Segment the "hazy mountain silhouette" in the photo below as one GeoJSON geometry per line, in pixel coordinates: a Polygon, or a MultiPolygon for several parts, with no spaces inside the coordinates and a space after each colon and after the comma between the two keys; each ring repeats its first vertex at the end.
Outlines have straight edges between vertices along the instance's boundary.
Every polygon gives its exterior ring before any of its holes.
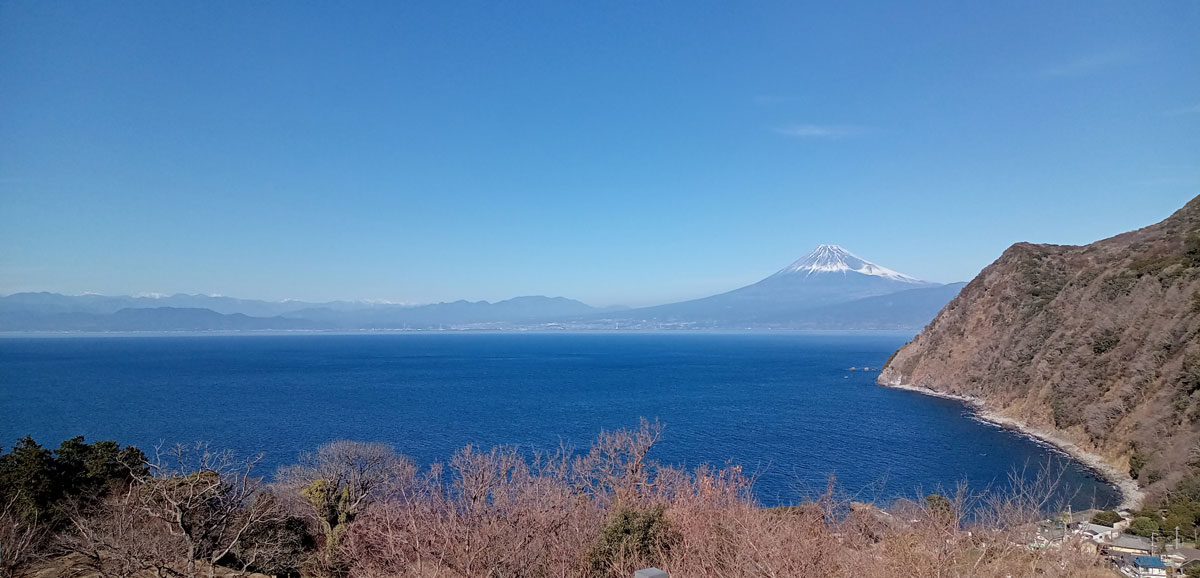
{"type": "Polygon", "coordinates": [[[203,295],[140,296],[64,295],[49,293],[19,293],[0,298],[0,331],[122,331],[490,329],[553,327],[583,329],[619,327],[659,328],[674,327],[721,328],[876,329],[920,329],[960,290],[962,284],[944,285],[923,281],[865,260],[836,245],[821,245],[809,254],[757,283],[710,297],[666,305],[636,309],[611,308],[598,309],[578,301],[561,297],[525,296],[492,303],[485,301],[457,301],[415,306],[373,302],[337,301],[322,303],[291,301],[276,302],[203,295]]]}

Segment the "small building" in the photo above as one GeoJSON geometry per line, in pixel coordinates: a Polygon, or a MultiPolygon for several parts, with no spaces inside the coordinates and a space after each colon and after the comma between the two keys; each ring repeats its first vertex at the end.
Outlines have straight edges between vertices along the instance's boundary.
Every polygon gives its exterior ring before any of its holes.
{"type": "Polygon", "coordinates": [[[1096,543],[1105,543],[1114,541],[1120,537],[1120,531],[1111,527],[1084,522],[1077,525],[1077,532],[1096,543]]]}
{"type": "Polygon", "coordinates": [[[1039,524],[1033,539],[1029,546],[1035,548],[1059,547],[1066,541],[1068,534],[1066,529],[1059,527],[1054,527],[1043,524],[1039,524]]]}
{"type": "Polygon", "coordinates": [[[1168,576],[1186,574],[1183,568],[1200,565],[1200,551],[1194,548],[1183,546],[1178,546],[1168,543],[1166,546],[1166,552],[1161,555],[1161,558],[1168,567],[1168,576]]]}
{"type": "Polygon", "coordinates": [[[1190,562],[1196,561],[1200,561],[1200,549],[1184,546],[1175,546],[1168,544],[1169,557],[1176,561],[1181,566],[1190,562]]]}
{"type": "Polygon", "coordinates": [[[1119,535],[1117,538],[1101,546],[1104,554],[1111,556],[1115,556],[1125,554],[1136,556],[1148,556],[1152,554],[1153,550],[1152,544],[1149,539],[1131,535],[1119,535]]]}
{"type": "Polygon", "coordinates": [[[1122,574],[1131,578],[1163,578],[1174,575],[1174,569],[1161,558],[1157,556],[1138,556],[1124,554],[1113,557],[1112,562],[1122,574]]]}
{"type": "Polygon", "coordinates": [[[1167,576],[1180,576],[1185,575],[1183,568],[1187,561],[1184,556],[1176,554],[1161,554],[1161,558],[1167,567],[1167,576]]]}
{"type": "Polygon", "coordinates": [[[1154,556],[1137,556],[1132,559],[1132,564],[1128,567],[1122,567],[1122,572],[1133,578],[1165,578],[1167,575],[1168,567],[1160,557],[1154,556]]]}

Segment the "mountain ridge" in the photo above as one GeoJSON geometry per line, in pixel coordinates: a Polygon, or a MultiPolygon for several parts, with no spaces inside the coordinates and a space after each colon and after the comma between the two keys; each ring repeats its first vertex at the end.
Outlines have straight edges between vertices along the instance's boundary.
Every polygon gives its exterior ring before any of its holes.
{"type": "MultiPolygon", "coordinates": [[[[328,307],[308,307],[268,316],[250,315],[239,312],[226,313],[206,308],[157,306],[151,307],[123,307],[115,311],[93,312],[94,304],[86,303],[74,309],[64,305],[60,294],[36,294],[40,300],[52,297],[50,309],[31,310],[17,308],[5,297],[0,297],[0,331],[163,331],[202,330],[353,330],[371,329],[433,328],[451,324],[476,324],[512,320],[529,322],[545,318],[589,313],[597,310],[580,302],[560,297],[526,296],[492,303],[460,301],[419,306],[381,305],[351,309],[328,307]],[[185,311],[190,322],[180,324],[185,311]],[[386,320],[381,324],[374,320],[386,320]]],[[[292,306],[311,305],[303,302],[292,302],[292,306]]],[[[113,302],[122,303],[122,297],[112,297],[113,302]]],[[[18,302],[28,294],[17,294],[18,302]]]]}

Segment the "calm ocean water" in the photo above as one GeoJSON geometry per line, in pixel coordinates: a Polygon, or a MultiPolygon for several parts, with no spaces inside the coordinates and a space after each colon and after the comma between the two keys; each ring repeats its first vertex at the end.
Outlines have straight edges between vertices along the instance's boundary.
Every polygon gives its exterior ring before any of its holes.
{"type": "Polygon", "coordinates": [[[273,335],[27,338],[0,338],[0,441],[6,448],[27,433],[49,447],[77,434],[149,448],[156,444],[204,440],[243,452],[266,452],[264,474],[325,441],[340,438],[387,442],[424,464],[445,460],[460,446],[510,444],[552,449],[563,442],[583,450],[600,430],[636,426],[642,416],[667,426],[653,457],[662,462],[683,465],[739,463],[758,476],[757,493],[765,505],[789,504],[824,488],[829,474],[856,499],[884,500],[953,487],[965,480],[974,489],[1003,488],[1011,471],[1051,464],[1061,468],[1075,508],[1116,503],[1113,489],[1054,450],[976,419],[958,402],[875,386],[875,372],[847,371],[852,366],[878,366],[911,335],[891,333],[665,334],[496,334],[426,333],[385,335],[273,335]]]}

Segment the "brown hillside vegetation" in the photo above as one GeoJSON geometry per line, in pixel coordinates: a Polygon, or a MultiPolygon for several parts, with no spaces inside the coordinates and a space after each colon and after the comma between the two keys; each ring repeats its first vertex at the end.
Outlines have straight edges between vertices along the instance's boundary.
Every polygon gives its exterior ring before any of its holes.
{"type": "Polygon", "coordinates": [[[751,496],[752,482],[736,467],[684,470],[656,464],[646,458],[662,429],[645,421],[639,429],[602,433],[587,452],[558,451],[540,454],[506,448],[461,450],[448,463],[421,470],[380,444],[335,441],[281,472],[277,484],[264,485],[249,476],[255,460],[240,461],[202,445],[173,449],[170,462],[151,457],[127,482],[116,483],[98,501],[62,503],[68,522],[19,553],[3,531],[29,529],[9,512],[0,517],[0,537],[5,537],[3,576],[184,578],[249,576],[253,573],[327,578],[628,577],[638,568],[657,566],[677,577],[846,577],[1102,578],[1116,576],[1081,536],[1038,548],[1038,521],[1047,514],[1040,496],[1051,495],[1053,480],[1049,475],[1004,495],[932,497],[900,502],[886,510],[841,499],[833,488],[810,502],[786,508],[761,509],[751,496]]]}
{"type": "Polygon", "coordinates": [[[725,578],[826,576],[851,578],[918,577],[1111,577],[1116,576],[1084,542],[1076,539],[1046,549],[1028,546],[1036,540],[1034,521],[1045,515],[1031,498],[1040,491],[976,504],[979,519],[967,522],[967,498],[902,501],[888,511],[840,500],[832,491],[810,503],[788,508],[762,509],[749,498],[750,481],[736,468],[684,471],[626,459],[640,453],[651,436],[605,433],[588,457],[569,463],[558,457],[526,463],[505,449],[483,454],[468,451],[458,455],[447,472],[435,472],[416,483],[410,493],[374,505],[354,526],[343,550],[351,578],[514,576],[602,578],[631,576],[639,568],[656,566],[673,576],[725,578]]]}
{"type": "Polygon", "coordinates": [[[1200,463],[1200,301],[1200,196],[1160,223],[1084,246],[1015,244],[983,271],[923,331],[894,355],[880,377],[880,384],[913,385],[978,399],[988,409],[1036,428],[1053,430],[1130,474],[1154,494],[1161,495],[1200,463]]]}

